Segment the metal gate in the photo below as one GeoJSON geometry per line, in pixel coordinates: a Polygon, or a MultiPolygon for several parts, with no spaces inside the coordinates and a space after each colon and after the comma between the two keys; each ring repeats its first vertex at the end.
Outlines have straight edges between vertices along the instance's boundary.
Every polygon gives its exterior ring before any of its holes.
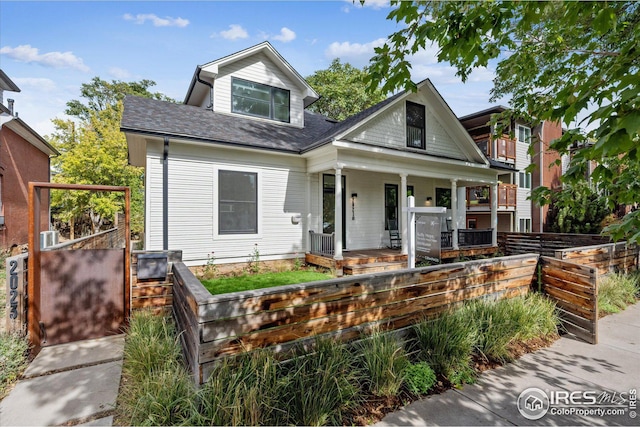
{"type": "Polygon", "coordinates": [[[42,339],[41,346],[46,346],[106,336],[121,333],[124,325],[124,249],[81,249],[77,250],[57,250],[41,252],[41,298],[40,309],[41,313],[39,325],[42,339]]]}
{"type": "MultiPolygon", "coordinates": [[[[28,329],[30,342],[37,350],[41,347],[121,333],[129,318],[130,300],[130,189],[126,187],[29,182],[29,248],[28,329]],[[41,226],[41,203],[42,191],[51,189],[97,191],[114,191],[124,193],[125,220],[124,225],[124,247],[113,249],[74,249],[40,250],[39,237],[41,226]]],[[[44,195],[48,198],[48,190],[44,195]]]]}

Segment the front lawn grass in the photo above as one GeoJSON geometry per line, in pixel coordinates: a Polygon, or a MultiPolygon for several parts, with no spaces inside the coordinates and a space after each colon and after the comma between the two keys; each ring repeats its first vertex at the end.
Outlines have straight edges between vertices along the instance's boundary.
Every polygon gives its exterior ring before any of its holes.
{"type": "Polygon", "coordinates": [[[315,271],[307,270],[272,272],[253,275],[245,275],[233,277],[224,277],[202,280],[202,283],[205,287],[212,295],[251,290],[261,289],[271,287],[329,279],[333,277],[332,275],[315,271]]]}

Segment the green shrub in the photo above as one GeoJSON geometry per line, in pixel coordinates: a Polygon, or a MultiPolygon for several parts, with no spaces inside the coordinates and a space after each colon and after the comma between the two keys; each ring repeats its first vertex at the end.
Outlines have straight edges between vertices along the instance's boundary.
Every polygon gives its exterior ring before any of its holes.
{"type": "Polygon", "coordinates": [[[277,363],[272,354],[265,350],[260,350],[249,354],[240,355],[236,358],[228,358],[221,361],[213,370],[209,379],[199,392],[197,398],[197,414],[191,419],[189,424],[206,425],[277,425],[286,420],[286,408],[277,408],[277,400],[283,391],[283,383],[278,377],[278,368],[277,363]]]}
{"type": "Polygon", "coordinates": [[[8,333],[0,333],[0,400],[4,397],[10,387],[19,377],[28,365],[27,361],[29,349],[29,343],[27,338],[18,334],[8,333]]]}
{"type": "Polygon", "coordinates": [[[358,353],[357,360],[362,369],[364,381],[370,392],[375,395],[387,397],[394,396],[398,393],[404,381],[405,371],[409,363],[403,343],[391,333],[386,333],[376,330],[368,337],[356,344],[355,349],[358,353]]]}
{"type": "Polygon", "coordinates": [[[426,394],[433,386],[436,382],[436,375],[432,368],[425,362],[419,362],[417,363],[408,365],[405,369],[405,381],[408,389],[411,393],[418,394],[426,394]]]}
{"type": "Polygon", "coordinates": [[[463,314],[462,310],[448,311],[442,314],[434,320],[421,322],[413,327],[413,332],[418,350],[418,359],[424,361],[438,373],[449,379],[452,383],[457,384],[452,378],[459,378],[455,373],[463,372],[467,373],[471,372],[471,358],[477,335],[473,322],[463,314]]]}
{"type": "Polygon", "coordinates": [[[638,274],[627,274],[615,273],[604,277],[599,284],[598,291],[598,301],[599,311],[605,314],[611,314],[624,310],[627,306],[636,302],[636,297],[640,289],[639,277],[638,274]]]}
{"type": "Polygon", "coordinates": [[[355,405],[360,388],[358,382],[360,378],[351,353],[346,347],[332,340],[321,339],[316,342],[314,352],[309,354],[301,354],[283,365],[285,380],[284,392],[280,394],[279,408],[288,408],[287,421],[280,424],[299,425],[312,425],[341,424],[343,411],[355,405]]]}

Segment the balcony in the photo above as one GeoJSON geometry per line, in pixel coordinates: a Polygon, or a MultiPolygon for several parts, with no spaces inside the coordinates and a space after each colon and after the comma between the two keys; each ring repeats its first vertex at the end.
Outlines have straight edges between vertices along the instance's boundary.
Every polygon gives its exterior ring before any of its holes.
{"type": "Polygon", "coordinates": [[[483,152],[489,157],[495,159],[499,159],[516,160],[516,141],[507,135],[503,135],[495,141],[495,153],[494,150],[494,146],[492,136],[489,134],[481,134],[473,137],[474,141],[483,152]]]}
{"type": "MultiPolygon", "coordinates": [[[[491,192],[489,186],[480,186],[476,187],[467,187],[467,192],[466,197],[468,209],[479,207],[490,209],[491,203],[491,192]]],[[[499,184],[498,189],[498,208],[515,208],[517,203],[517,185],[511,184],[499,184]]]]}

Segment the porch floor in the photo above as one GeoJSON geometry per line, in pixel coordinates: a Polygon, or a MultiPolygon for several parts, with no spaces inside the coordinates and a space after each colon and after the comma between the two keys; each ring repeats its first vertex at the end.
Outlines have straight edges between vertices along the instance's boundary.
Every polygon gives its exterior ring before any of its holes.
{"type": "Polygon", "coordinates": [[[394,249],[382,248],[380,249],[371,249],[349,250],[343,251],[343,260],[338,261],[333,259],[332,255],[322,255],[307,253],[305,255],[305,262],[309,264],[321,266],[327,268],[335,269],[339,274],[343,271],[346,274],[354,274],[372,272],[375,265],[377,265],[375,271],[381,271],[380,268],[387,270],[392,269],[406,268],[408,256],[401,254],[401,249],[394,249]]]}

